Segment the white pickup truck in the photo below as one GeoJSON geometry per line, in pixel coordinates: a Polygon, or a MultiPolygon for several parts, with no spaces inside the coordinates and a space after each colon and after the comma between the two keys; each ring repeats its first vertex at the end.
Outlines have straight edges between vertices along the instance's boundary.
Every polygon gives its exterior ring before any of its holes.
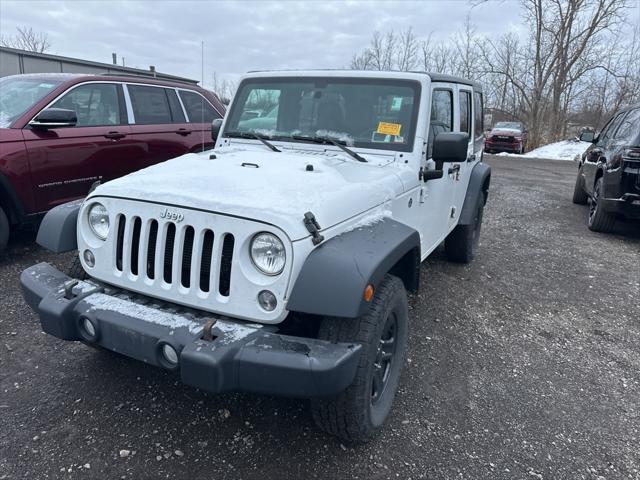
{"type": "Polygon", "coordinates": [[[468,263],[476,252],[491,170],[483,161],[482,89],[473,81],[428,73],[329,71],[250,73],[243,78],[225,119],[212,125],[216,148],[199,154],[188,154],[98,186],[82,201],[59,206],[44,217],[37,242],[55,252],[78,250],[78,262],[69,274],[42,263],[25,270],[20,278],[27,303],[39,314],[44,331],[56,337],[108,349],[176,372],[184,383],[213,392],[236,390],[310,398],[313,417],[320,428],[350,441],[366,441],[379,431],[389,413],[398,386],[409,334],[407,292],[418,291],[420,263],[443,241],[448,259],[468,263]]]}

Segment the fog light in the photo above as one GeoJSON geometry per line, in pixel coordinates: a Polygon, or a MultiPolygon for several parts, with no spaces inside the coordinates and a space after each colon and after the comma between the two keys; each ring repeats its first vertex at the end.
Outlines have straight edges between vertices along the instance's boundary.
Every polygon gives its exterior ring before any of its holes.
{"type": "Polygon", "coordinates": [[[85,317],[81,317],[79,324],[80,333],[84,340],[91,342],[95,342],[97,339],[97,330],[95,326],[92,321],[85,317]]]}
{"type": "Polygon", "coordinates": [[[271,292],[267,290],[262,290],[258,295],[258,301],[262,309],[268,311],[272,311],[276,308],[277,304],[277,300],[275,295],[271,292]]]}
{"type": "Polygon", "coordinates": [[[168,344],[164,344],[162,347],[162,354],[166,362],[171,366],[176,366],[178,363],[178,354],[176,350],[172,346],[168,344]]]}
{"type": "Polygon", "coordinates": [[[88,249],[83,252],[83,257],[86,264],[92,269],[95,265],[95,257],[93,253],[89,250],[88,249]]]}

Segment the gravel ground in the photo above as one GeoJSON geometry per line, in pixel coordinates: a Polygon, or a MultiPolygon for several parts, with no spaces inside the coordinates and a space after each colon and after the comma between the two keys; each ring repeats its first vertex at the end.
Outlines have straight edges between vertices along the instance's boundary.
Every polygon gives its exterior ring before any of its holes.
{"type": "Polygon", "coordinates": [[[304,401],[243,394],[212,395],[181,385],[172,374],[116,355],[60,341],[41,333],[38,319],[22,301],[17,278],[22,269],[41,260],[63,266],[71,257],[50,254],[35,246],[32,233],[13,238],[8,257],[0,261],[0,479],[94,478],[287,479],[485,478],[560,479],[640,478],[640,228],[622,225],[614,235],[594,234],[586,228],[587,208],[570,203],[575,171],[574,163],[489,157],[494,173],[479,254],[470,266],[447,264],[440,248],[423,264],[421,292],[412,298],[410,351],[393,412],[381,437],[365,446],[351,446],[316,431],[304,401]]]}

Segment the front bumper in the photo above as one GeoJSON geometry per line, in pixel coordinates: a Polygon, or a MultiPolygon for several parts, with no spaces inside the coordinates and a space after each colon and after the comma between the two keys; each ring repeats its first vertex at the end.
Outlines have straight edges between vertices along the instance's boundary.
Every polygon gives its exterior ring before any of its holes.
{"type": "Polygon", "coordinates": [[[604,210],[610,213],[616,214],[631,220],[640,220],[640,195],[627,193],[620,198],[608,198],[602,199],[602,202],[604,210]]]}
{"type": "Polygon", "coordinates": [[[75,281],[46,263],[41,263],[24,270],[20,279],[25,301],[39,314],[42,330],[60,339],[94,344],[144,362],[177,371],[184,383],[215,393],[230,391],[243,391],[301,397],[311,397],[333,395],[345,389],[354,379],[361,346],[357,344],[336,343],[275,333],[275,327],[247,323],[226,318],[215,318],[216,322],[211,328],[212,340],[204,340],[203,335],[205,324],[212,319],[211,314],[167,304],[123,290],[92,282],[75,281]],[[162,349],[165,344],[172,346],[178,354],[179,361],[176,367],[171,365],[163,358],[162,349]],[[89,320],[95,329],[95,336],[89,339],[80,325],[85,319],[89,320]]]}
{"type": "Polygon", "coordinates": [[[489,141],[485,140],[484,149],[485,152],[509,152],[516,153],[520,151],[522,144],[520,143],[496,143],[489,141]]]}

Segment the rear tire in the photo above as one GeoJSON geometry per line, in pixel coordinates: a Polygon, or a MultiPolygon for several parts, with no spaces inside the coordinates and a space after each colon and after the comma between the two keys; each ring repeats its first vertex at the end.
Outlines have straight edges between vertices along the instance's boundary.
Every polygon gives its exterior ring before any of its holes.
{"type": "Polygon", "coordinates": [[[351,442],[366,442],[375,436],[380,430],[389,414],[398,385],[407,346],[408,318],[407,296],[402,280],[387,274],[376,290],[368,311],[360,317],[352,319],[327,317],[323,319],[319,332],[320,339],[336,342],[359,343],[362,347],[355,377],[351,385],[336,396],[311,400],[311,412],[314,420],[318,427],[328,433],[351,442]]]}
{"type": "Polygon", "coordinates": [[[0,253],[4,251],[8,242],[9,237],[10,227],[9,222],[7,216],[1,206],[0,209],[0,253]]]}
{"type": "Polygon", "coordinates": [[[572,200],[574,204],[578,204],[585,205],[588,203],[588,196],[585,191],[583,187],[582,177],[581,174],[581,170],[579,170],[576,180],[574,188],[573,196],[572,200]]]}
{"type": "Polygon", "coordinates": [[[68,268],[66,272],[68,276],[77,279],[82,280],[86,280],[90,278],[83,268],[78,256],[75,256],[73,260],[68,268]]]}
{"type": "Polygon", "coordinates": [[[483,216],[484,202],[484,194],[482,193],[472,224],[466,225],[457,225],[451,233],[445,238],[445,252],[448,260],[453,262],[462,263],[468,263],[472,261],[475,255],[479,241],[483,216]]]}
{"type": "Polygon", "coordinates": [[[609,233],[613,230],[616,221],[615,217],[604,211],[600,202],[600,198],[602,191],[603,178],[601,176],[596,182],[591,200],[588,224],[589,229],[596,232],[609,233]]]}

